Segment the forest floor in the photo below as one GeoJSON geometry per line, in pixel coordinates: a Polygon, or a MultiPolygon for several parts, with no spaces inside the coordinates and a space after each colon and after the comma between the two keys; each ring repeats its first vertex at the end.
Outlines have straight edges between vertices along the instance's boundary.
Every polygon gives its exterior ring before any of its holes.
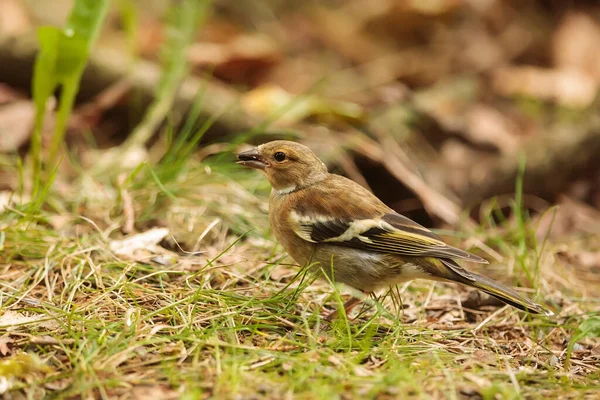
{"type": "Polygon", "coordinates": [[[600,387],[600,342],[591,336],[598,328],[597,271],[590,271],[579,259],[600,250],[598,242],[584,235],[535,240],[535,221],[485,225],[446,238],[453,244],[479,253],[492,261],[478,271],[517,286],[528,286],[523,292],[556,311],[554,318],[529,315],[509,307],[483,306],[471,310],[464,301],[471,290],[455,285],[416,281],[397,288],[327,326],[321,313],[339,306],[349,293],[321,281],[311,282],[272,239],[267,222],[267,182],[256,172],[239,170],[229,159],[210,163],[189,163],[178,180],[165,184],[156,179],[160,171],[143,170],[118,184],[83,172],[75,184],[60,186],[62,194],[48,200],[52,207],[35,213],[9,203],[0,216],[2,310],[0,348],[1,355],[22,354],[0,362],[1,369],[16,371],[12,379],[3,383],[12,387],[12,398],[208,398],[439,398],[595,398],[600,387]],[[122,229],[133,221],[139,231],[123,239],[122,229]]]}

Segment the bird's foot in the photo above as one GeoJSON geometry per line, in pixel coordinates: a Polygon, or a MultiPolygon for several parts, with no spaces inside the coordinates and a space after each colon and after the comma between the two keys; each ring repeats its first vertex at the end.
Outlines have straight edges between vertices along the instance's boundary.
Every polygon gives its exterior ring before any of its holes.
{"type": "MultiPolygon", "coordinates": [[[[346,316],[348,316],[351,310],[356,307],[356,306],[362,302],[362,300],[354,297],[351,297],[343,306],[346,316]]],[[[333,311],[326,314],[324,320],[329,323],[336,319],[338,317],[340,309],[337,309],[333,311]]]]}

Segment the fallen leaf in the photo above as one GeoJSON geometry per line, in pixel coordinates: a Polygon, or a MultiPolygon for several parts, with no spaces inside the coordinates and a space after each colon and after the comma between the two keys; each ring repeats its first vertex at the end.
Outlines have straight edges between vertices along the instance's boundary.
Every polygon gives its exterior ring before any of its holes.
{"type": "Polygon", "coordinates": [[[13,192],[7,191],[4,191],[0,192],[0,212],[2,212],[10,205],[12,200],[13,192]]]}
{"type": "Polygon", "coordinates": [[[11,349],[7,345],[13,343],[13,340],[5,336],[1,337],[0,338],[0,353],[3,357],[11,353],[11,349]]]}
{"type": "Polygon", "coordinates": [[[74,378],[70,376],[62,379],[56,379],[46,383],[44,385],[45,388],[55,391],[63,391],[67,389],[72,383],[74,378]]]}
{"type": "Polygon", "coordinates": [[[477,361],[478,363],[490,365],[496,365],[498,362],[498,358],[496,354],[488,350],[478,349],[472,354],[473,359],[477,361]]]}
{"type": "Polygon", "coordinates": [[[83,154],[83,164],[91,168],[95,168],[98,170],[103,170],[111,168],[119,168],[125,170],[132,170],[136,168],[142,163],[148,160],[149,156],[147,149],[141,145],[132,145],[131,147],[126,149],[126,151],[121,147],[115,147],[107,149],[95,150],[97,149],[90,149],[83,154]]]}
{"type": "Polygon", "coordinates": [[[471,373],[469,372],[464,372],[463,375],[465,378],[476,384],[479,388],[483,388],[491,386],[491,382],[490,380],[480,376],[481,375],[471,373]]]}
{"type": "Polygon", "coordinates": [[[288,280],[292,278],[298,273],[298,269],[293,268],[285,266],[280,265],[275,268],[274,268],[270,276],[271,280],[272,280],[277,282],[285,280],[283,279],[288,280]]]}
{"type": "Polygon", "coordinates": [[[10,103],[17,100],[21,100],[26,97],[20,93],[10,86],[4,83],[0,83],[0,104],[10,103]]]}
{"type": "Polygon", "coordinates": [[[23,193],[22,197],[18,194],[12,191],[0,191],[0,212],[2,212],[8,207],[14,204],[21,205],[29,202],[31,198],[27,195],[23,193]]]}
{"type": "Polygon", "coordinates": [[[558,206],[555,211],[544,213],[534,219],[534,226],[536,226],[536,236],[538,240],[542,240],[546,237],[550,237],[555,238],[567,235],[578,234],[585,234],[600,235],[600,213],[596,208],[592,207],[585,203],[566,196],[561,196],[558,202],[558,206]]]}
{"type": "Polygon", "coordinates": [[[552,53],[555,65],[559,68],[575,69],[592,77],[596,82],[600,81],[600,24],[593,20],[592,17],[581,12],[569,12],[562,19],[559,26],[554,35],[552,42],[552,53]]]}
{"type": "Polygon", "coordinates": [[[155,385],[151,386],[134,386],[131,391],[131,398],[135,400],[150,399],[163,399],[167,400],[172,399],[177,399],[181,397],[181,394],[176,391],[160,385],[155,385]]]}
{"type": "Polygon", "coordinates": [[[166,250],[157,246],[169,233],[169,229],[165,228],[154,228],[145,232],[129,236],[120,240],[114,240],[110,242],[109,247],[116,255],[137,261],[147,261],[157,254],[171,253],[166,250]]]}
{"type": "Polygon", "coordinates": [[[0,318],[0,328],[6,328],[7,331],[11,331],[16,330],[22,325],[27,325],[37,323],[39,326],[49,330],[55,329],[58,327],[58,323],[54,320],[50,319],[44,315],[36,314],[28,315],[28,316],[21,313],[8,310],[0,318]]]}
{"type": "Polygon", "coordinates": [[[496,146],[502,153],[513,153],[518,149],[520,132],[518,125],[502,114],[494,108],[482,105],[476,105],[470,109],[466,116],[467,123],[466,132],[468,136],[473,142],[483,144],[490,144],[496,146]]]}
{"type": "Polygon", "coordinates": [[[188,59],[192,65],[201,66],[213,65],[214,75],[228,81],[253,84],[259,80],[280,58],[280,54],[277,44],[271,37],[261,34],[242,34],[234,37],[226,43],[196,43],[190,46],[188,52],[188,59]]]}
{"type": "Polygon", "coordinates": [[[35,107],[31,101],[25,100],[16,101],[0,107],[0,152],[13,152],[19,149],[22,145],[26,143],[32,132],[34,124],[35,107]]]}
{"type": "Polygon", "coordinates": [[[290,125],[312,117],[325,122],[348,121],[362,121],[365,117],[365,112],[361,106],[354,103],[323,98],[313,95],[293,95],[277,85],[264,85],[249,92],[242,97],[242,105],[248,113],[263,117],[279,116],[276,122],[283,125],[290,125]]]}
{"type": "Polygon", "coordinates": [[[27,11],[27,4],[21,0],[0,0],[0,7],[2,11],[0,14],[0,34],[4,36],[15,36],[26,32],[31,29],[32,24],[31,19],[27,11]]]}
{"type": "Polygon", "coordinates": [[[369,377],[374,375],[374,373],[366,368],[365,368],[361,366],[355,366],[353,370],[354,374],[359,377],[369,377]]]}
{"type": "Polygon", "coordinates": [[[582,109],[590,106],[596,97],[600,83],[589,75],[575,68],[552,69],[529,66],[513,66],[500,68],[493,73],[492,80],[492,85],[495,91],[502,95],[507,96],[525,95],[547,101],[554,101],[565,106],[582,109]]]}
{"type": "Polygon", "coordinates": [[[344,364],[343,363],[338,357],[334,355],[330,355],[328,358],[328,361],[332,364],[336,366],[340,366],[344,364]]]}

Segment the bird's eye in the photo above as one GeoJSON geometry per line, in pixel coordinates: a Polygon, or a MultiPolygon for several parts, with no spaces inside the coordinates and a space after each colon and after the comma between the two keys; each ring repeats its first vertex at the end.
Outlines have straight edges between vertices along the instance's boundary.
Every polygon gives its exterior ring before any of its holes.
{"type": "Polygon", "coordinates": [[[282,152],[276,152],[274,155],[275,160],[279,162],[281,162],[285,160],[286,158],[286,154],[282,152]]]}

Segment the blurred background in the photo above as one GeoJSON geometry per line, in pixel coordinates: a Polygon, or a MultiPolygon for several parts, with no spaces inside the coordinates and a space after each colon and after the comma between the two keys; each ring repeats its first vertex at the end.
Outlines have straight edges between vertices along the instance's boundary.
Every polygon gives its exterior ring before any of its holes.
{"type": "MultiPolygon", "coordinates": [[[[490,207],[508,208],[521,170],[523,178],[523,206],[538,216],[557,202],[561,206],[552,227],[556,231],[598,232],[600,197],[600,114],[598,95],[600,80],[600,4],[596,1],[572,0],[436,0],[420,1],[366,0],[293,2],[280,0],[216,1],[117,0],[111,4],[92,49],[63,141],[84,167],[106,159],[103,150],[124,146],[131,151],[119,161],[130,166],[165,152],[171,136],[187,124],[206,127],[200,135],[183,140],[193,144],[194,156],[203,159],[224,151],[234,152],[242,142],[259,143],[279,137],[302,141],[313,148],[334,170],[368,187],[395,209],[427,225],[456,225],[469,217],[479,221],[490,207]]],[[[64,26],[74,2],[67,0],[0,0],[0,153],[27,155],[36,115],[31,86],[37,43],[35,30],[42,25],[64,26]]],[[[56,100],[45,105],[50,112],[42,130],[42,147],[50,146],[56,100]]],[[[18,178],[6,171],[0,178],[1,190],[15,188],[18,178]]],[[[56,176],[67,177],[74,172],[64,162],[56,176]]]]}

